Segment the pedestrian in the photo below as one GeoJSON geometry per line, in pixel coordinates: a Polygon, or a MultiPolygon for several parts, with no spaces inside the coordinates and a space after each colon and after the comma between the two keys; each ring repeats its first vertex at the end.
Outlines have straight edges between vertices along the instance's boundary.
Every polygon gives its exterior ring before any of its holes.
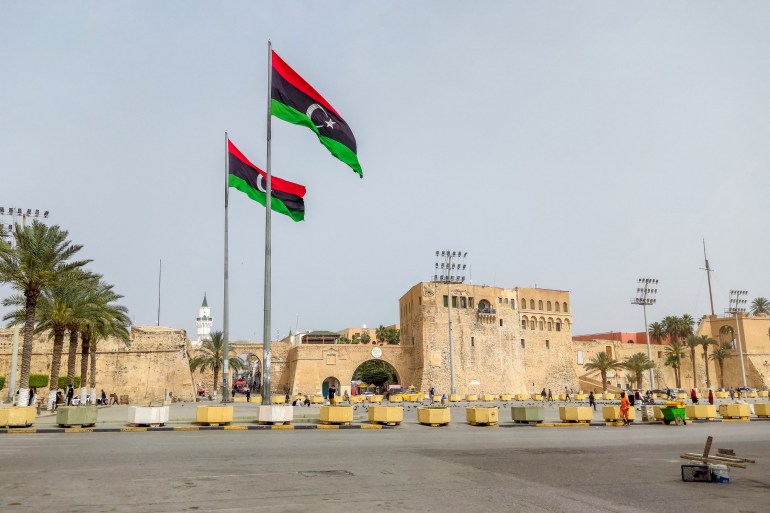
{"type": "Polygon", "coordinates": [[[621,399],[620,410],[620,415],[623,420],[624,426],[629,427],[630,425],[629,417],[630,403],[629,399],[626,396],[625,392],[621,392],[620,395],[621,399]]]}
{"type": "Polygon", "coordinates": [[[71,405],[74,393],[74,388],[72,385],[68,385],[66,393],[66,405],[69,406],[71,405]]]}
{"type": "Polygon", "coordinates": [[[540,395],[541,395],[541,398],[544,402],[546,399],[546,390],[547,389],[543,388],[540,395]]]}
{"type": "Polygon", "coordinates": [[[435,394],[435,389],[432,385],[429,389],[429,394],[430,402],[432,403],[434,399],[433,398],[435,394]]]}
{"type": "Polygon", "coordinates": [[[712,390],[710,389],[709,388],[708,400],[710,405],[714,405],[714,395],[712,390]]]}
{"type": "Polygon", "coordinates": [[[442,405],[446,405],[448,401],[447,396],[446,394],[443,394],[441,398],[441,403],[442,405]]]}
{"type": "Polygon", "coordinates": [[[336,404],[334,399],[336,392],[336,387],[333,385],[331,385],[328,390],[330,404],[332,405],[336,404]]]}
{"type": "Polygon", "coordinates": [[[698,399],[697,394],[694,388],[691,389],[690,397],[691,395],[691,400],[693,404],[697,404],[698,403],[698,399]]]}
{"type": "Polygon", "coordinates": [[[551,389],[548,389],[547,398],[548,401],[553,402],[553,397],[551,389]]]}
{"type": "Polygon", "coordinates": [[[284,404],[290,404],[291,401],[290,396],[288,391],[286,391],[285,394],[285,400],[284,404]]]}
{"type": "Polygon", "coordinates": [[[589,400],[589,406],[592,407],[593,407],[593,411],[596,411],[596,406],[595,397],[593,392],[592,390],[589,394],[588,398],[589,400]]]}
{"type": "Polygon", "coordinates": [[[308,407],[311,405],[311,402],[308,396],[306,394],[304,401],[304,405],[308,407]]]}
{"type": "Polygon", "coordinates": [[[246,396],[246,402],[250,402],[251,391],[250,387],[247,387],[246,390],[245,394],[246,396]]]}
{"type": "Polygon", "coordinates": [[[732,386],[729,392],[730,398],[732,400],[736,399],[735,398],[735,391],[733,387],[732,386]]]}
{"type": "Polygon", "coordinates": [[[101,389],[101,398],[100,396],[102,406],[106,406],[107,404],[107,396],[104,390],[105,389],[101,389]]]}
{"type": "Polygon", "coordinates": [[[570,392],[568,388],[566,386],[565,388],[565,400],[571,402],[570,392]]]}

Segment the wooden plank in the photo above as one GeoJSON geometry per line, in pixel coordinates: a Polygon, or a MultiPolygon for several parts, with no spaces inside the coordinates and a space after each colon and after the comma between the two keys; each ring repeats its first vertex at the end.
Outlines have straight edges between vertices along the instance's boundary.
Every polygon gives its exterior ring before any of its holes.
{"type": "MultiPolygon", "coordinates": [[[[731,456],[717,455],[712,455],[708,458],[729,461],[737,462],[741,462],[755,463],[755,460],[750,459],[731,456]]],[[[694,453],[685,453],[685,455],[692,456],[699,456],[694,453]]]]}
{"type": "Polygon", "coordinates": [[[708,436],[707,439],[706,443],[702,456],[704,457],[708,457],[713,440],[713,436],[708,436]]]}
{"type": "Polygon", "coordinates": [[[740,468],[746,468],[746,466],[741,464],[726,460],[714,458],[715,457],[704,457],[699,455],[691,454],[684,454],[679,457],[685,459],[707,463],[723,464],[729,466],[740,468]]]}

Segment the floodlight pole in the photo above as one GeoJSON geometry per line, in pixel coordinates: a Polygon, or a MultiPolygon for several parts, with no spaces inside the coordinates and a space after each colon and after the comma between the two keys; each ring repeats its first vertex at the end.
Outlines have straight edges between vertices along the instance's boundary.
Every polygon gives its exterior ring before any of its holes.
{"type": "MultiPolygon", "coordinates": [[[[16,386],[17,376],[18,355],[20,327],[18,323],[14,323],[13,330],[11,365],[9,380],[9,386],[7,399],[9,403],[13,403],[16,386]]],[[[45,211],[42,215],[37,208],[33,213],[31,209],[24,210],[20,208],[9,207],[7,213],[3,207],[0,207],[0,215],[12,217],[12,224],[8,227],[15,226],[18,222],[17,218],[21,218],[22,229],[26,226],[26,221],[27,217],[48,219],[49,211],[45,211]]]]}
{"type": "Polygon", "coordinates": [[[748,291],[742,290],[731,290],[729,298],[729,307],[727,312],[734,314],[735,318],[740,361],[741,366],[742,382],[744,389],[747,387],[744,359],[740,330],[739,319],[739,314],[745,312],[745,307],[740,306],[747,302],[744,298],[748,293],[748,291]]]}
{"type": "MultiPolygon", "coordinates": [[[[657,288],[650,287],[657,286],[659,280],[650,278],[638,278],[637,298],[631,299],[631,304],[642,305],[643,309],[647,354],[648,360],[652,361],[647,318],[646,313],[646,306],[655,304],[656,300],[653,296],[657,292],[657,288]]],[[[655,389],[654,367],[650,369],[650,389],[655,389]]]]}
{"type": "Polygon", "coordinates": [[[453,262],[453,260],[459,259],[463,259],[467,256],[467,252],[457,251],[436,251],[436,258],[444,261],[442,262],[435,262],[435,268],[438,273],[439,271],[443,274],[434,274],[434,282],[447,284],[447,290],[448,322],[449,346],[450,374],[450,394],[456,394],[454,366],[453,329],[452,314],[452,306],[451,283],[461,283],[465,280],[464,272],[466,265],[453,262]]]}

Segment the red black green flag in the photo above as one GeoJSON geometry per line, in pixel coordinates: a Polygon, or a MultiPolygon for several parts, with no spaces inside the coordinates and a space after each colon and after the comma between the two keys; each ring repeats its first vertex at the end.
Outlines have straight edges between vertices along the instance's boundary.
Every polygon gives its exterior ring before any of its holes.
{"type": "MultiPolygon", "coordinates": [[[[239,190],[264,206],[266,202],[266,173],[255,166],[228,140],[228,152],[229,166],[228,185],[239,190]]],[[[298,222],[304,219],[304,197],[306,190],[304,186],[287,181],[271,175],[271,210],[288,216],[298,222]]]]}
{"type": "Polygon", "coordinates": [[[348,165],[362,177],[362,169],[358,161],[356,141],[349,126],[331,105],[320,94],[289,66],[273,51],[272,56],[272,80],[271,103],[272,115],[291,123],[308,127],[316,133],[321,143],[337,158],[348,165]]]}

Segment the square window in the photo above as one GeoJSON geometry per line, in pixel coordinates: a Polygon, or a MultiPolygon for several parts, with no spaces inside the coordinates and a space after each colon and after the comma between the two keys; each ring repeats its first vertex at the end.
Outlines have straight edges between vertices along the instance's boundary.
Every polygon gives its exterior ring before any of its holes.
{"type": "Polygon", "coordinates": [[[446,295],[443,296],[443,301],[444,307],[448,307],[448,296],[446,295]]]}
{"type": "Polygon", "coordinates": [[[557,322],[555,326],[556,326],[556,331],[559,332],[561,331],[561,323],[559,323],[557,322]]]}
{"type": "Polygon", "coordinates": [[[467,298],[463,296],[459,299],[461,299],[461,307],[463,308],[467,308],[467,298]]]}
{"type": "Polygon", "coordinates": [[[525,348],[525,339],[522,339],[520,340],[521,348],[525,348]]]}
{"type": "Polygon", "coordinates": [[[503,319],[499,319],[499,324],[501,328],[503,325],[503,319]]]}
{"type": "Polygon", "coordinates": [[[457,308],[457,296],[452,296],[452,306],[453,308],[457,308]]]}
{"type": "Polygon", "coordinates": [[[548,340],[545,341],[546,349],[550,349],[550,341],[548,340]]]}
{"type": "Polygon", "coordinates": [[[468,299],[469,303],[469,308],[474,308],[474,299],[473,297],[469,297],[468,299]]]}
{"type": "Polygon", "coordinates": [[[475,347],[475,339],[472,335],[471,340],[471,347],[475,347]]]}

